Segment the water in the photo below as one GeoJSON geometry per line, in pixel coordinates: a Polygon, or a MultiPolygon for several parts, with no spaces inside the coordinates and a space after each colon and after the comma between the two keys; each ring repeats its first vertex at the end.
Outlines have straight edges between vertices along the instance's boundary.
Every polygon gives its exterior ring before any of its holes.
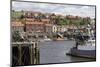
{"type": "Polygon", "coordinates": [[[71,47],[75,46],[75,41],[52,41],[50,42],[41,42],[39,43],[40,53],[40,64],[54,63],[58,63],[67,62],[71,62],[84,61],[92,61],[93,59],[82,58],[78,57],[74,57],[67,55],[66,56],[67,51],[68,53],[71,47]]]}

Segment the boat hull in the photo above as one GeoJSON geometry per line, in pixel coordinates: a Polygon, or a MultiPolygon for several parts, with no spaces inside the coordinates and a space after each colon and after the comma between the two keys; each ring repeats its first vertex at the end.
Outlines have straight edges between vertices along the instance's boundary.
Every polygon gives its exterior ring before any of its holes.
{"type": "Polygon", "coordinates": [[[83,57],[90,58],[96,58],[96,50],[78,50],[78,49],[74,47],[72,48],[71,49],[69,53],[67,53],[67,54],[75,56],[83,57]]]}

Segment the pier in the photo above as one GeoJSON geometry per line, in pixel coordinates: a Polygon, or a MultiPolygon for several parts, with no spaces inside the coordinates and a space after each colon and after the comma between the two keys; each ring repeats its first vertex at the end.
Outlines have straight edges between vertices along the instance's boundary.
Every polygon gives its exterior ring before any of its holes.
{"type": "Polygon", "coordinates": [[[39,53],[38,42],[12,42],[12,58],[13,56],[12,60],[12,64],[13,66],[24,65],[37,64],[39,64],[40,58],[39,57],[39,53]]]}

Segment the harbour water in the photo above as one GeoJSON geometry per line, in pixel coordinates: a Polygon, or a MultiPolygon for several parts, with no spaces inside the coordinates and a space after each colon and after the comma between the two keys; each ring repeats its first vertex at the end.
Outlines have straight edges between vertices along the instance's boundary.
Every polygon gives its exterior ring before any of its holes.
{"type": "Polygon", "coordinates": [[[83,58],[70,56],[65,54],[68,52],[69,52],[70,48],[74,46],[75,46],[75,41],[51,41],[49,42],[39,42],[40,54],[40,64],[44,64],[53,63],[61,63],[65,62],[63,63],[67,62],[65,63],[70,62],[74,62],[87,61],[93,61],[94,59],[83,58]]]}

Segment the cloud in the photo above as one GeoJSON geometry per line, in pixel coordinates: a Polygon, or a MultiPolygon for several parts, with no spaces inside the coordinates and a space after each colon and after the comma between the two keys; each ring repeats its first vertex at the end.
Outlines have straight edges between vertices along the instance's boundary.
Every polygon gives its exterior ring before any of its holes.
{"type": "Polygon", "coordinates": [[[84,17],[89,16],[89,17],[93,17],[94,19],[95,15],[95,7],[93,6],[87,6],[73,5],[66,5],[54,4],[42,3],[38,3],[24,2],[17,2],[13,1],[12,4],[12,9],[15,10],[20,10],[33,11],[46,12],[50,13],[54,13],[66,15],[67,14],[76,15],[84,17]]]}

